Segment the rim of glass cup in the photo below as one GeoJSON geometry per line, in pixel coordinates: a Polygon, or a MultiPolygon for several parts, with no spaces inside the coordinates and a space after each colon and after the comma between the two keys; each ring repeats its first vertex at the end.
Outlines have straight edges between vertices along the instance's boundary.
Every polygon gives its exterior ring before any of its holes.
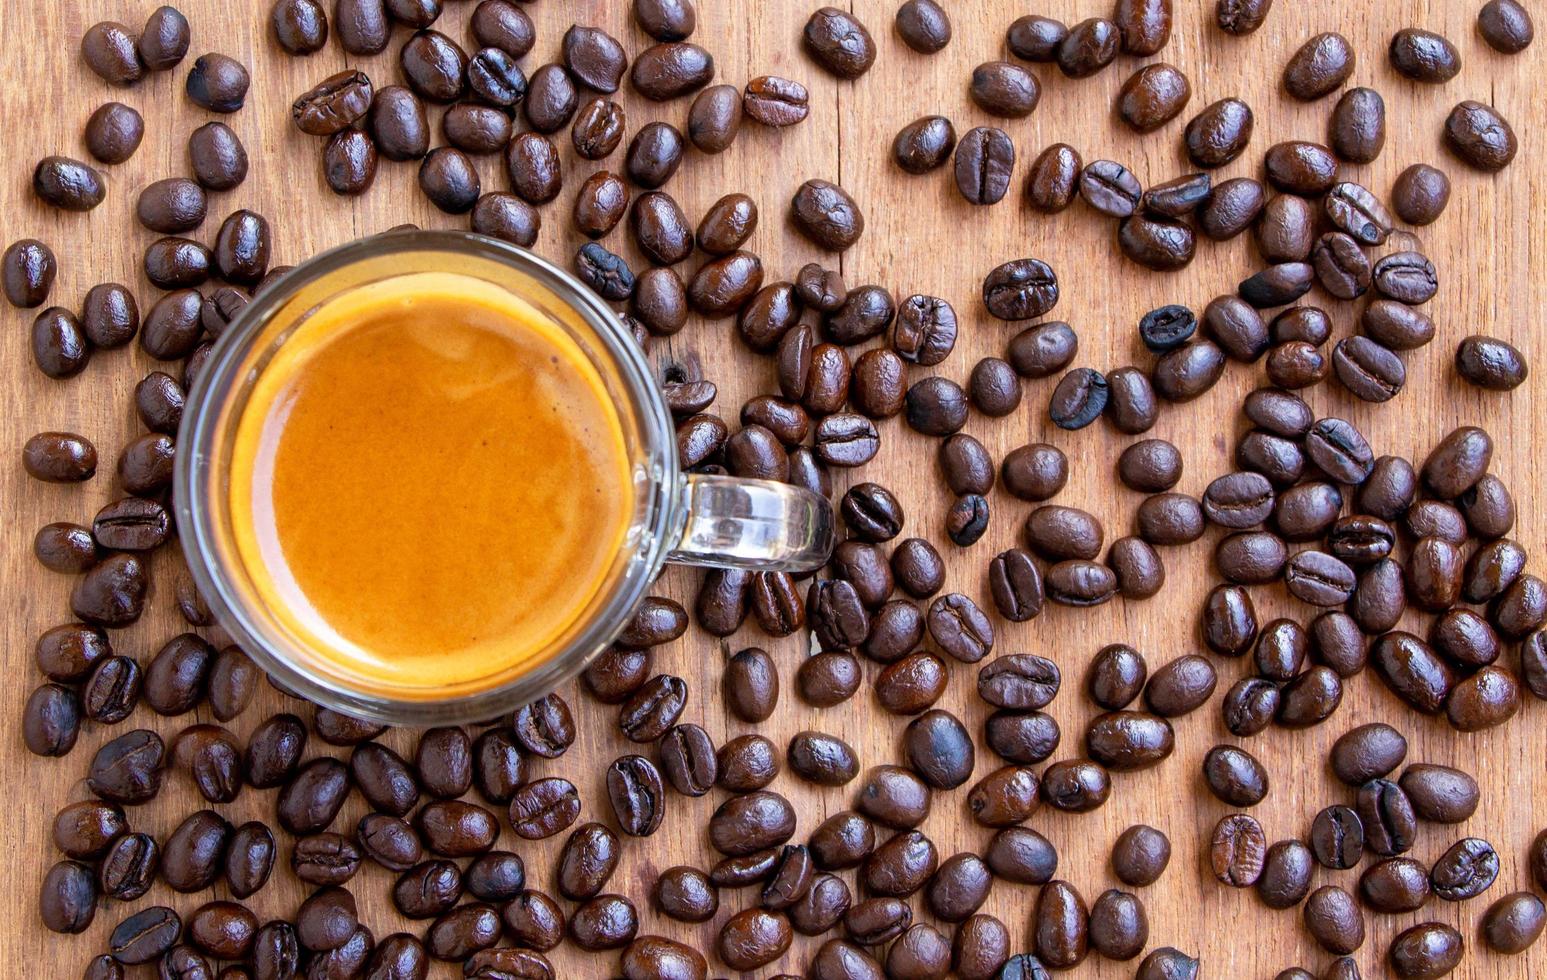
{"type": "Polygon", "coordinates": [[[230,638],[286,689],[317,704],[368,720],[407,725],[465,723],[490,719],[544,695],[575,676],[614,640],[663,567],[685,518],[677,504],[680,473],[669,413],[643,352],[617,314],[568,272],[526,249],[472,232],[407,230],[387,232],[334,247],[296,265],[252,299],[217,340],[188,394],[174,461],[174,508],[181,545],[193,582],[230,638]],[[217,548],[215,524],[226,507],[213,505],[205,491],[220,464],[213,454],[223,434],[222,415],[240,379],[237,374],[255,339],[300,288],[360,260],[389,254],[427,251],[475,255],[518,268],[574,311],[597,334],[607,355],[613,358],[638,421],[644,472],[642,504],[647,509],[624,546],[632,549],[598,616],[562,647],[529,670],[499,686],[443,699],[403,699],[357,690],[306,664],[309,655],[267,626],[230,582],[232,570],[217,548]]]}

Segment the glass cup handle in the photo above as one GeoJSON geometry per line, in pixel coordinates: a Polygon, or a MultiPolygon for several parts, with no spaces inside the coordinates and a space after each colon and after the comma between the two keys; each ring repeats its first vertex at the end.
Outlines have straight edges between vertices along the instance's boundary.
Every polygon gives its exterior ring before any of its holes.
{"type": "Polygon", "coordinates": [[[742,568],[760,571],[807,571],[826,564],[835,542],[833,509],[827,499],[804,488],[773,481],[722,476],[688,474],[679,486],[678,508],[685,516],[681,539],[668,556],[668,561],[694,565],[742,568]]]}

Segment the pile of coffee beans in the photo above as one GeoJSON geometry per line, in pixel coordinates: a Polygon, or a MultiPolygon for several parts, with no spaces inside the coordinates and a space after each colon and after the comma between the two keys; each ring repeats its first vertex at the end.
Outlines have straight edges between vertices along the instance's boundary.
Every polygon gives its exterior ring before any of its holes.
{"type": "MultiPolygon", "coordinates": [[[[1502,871],[1493,844],[1463,835],[1426,864],[1411,856],[1419,824],[1459,825],[1480,805],[1474,776],[1439,762],[1410,761],[1402,717],[1347,728],[1327,756],[1346,793],[1309,818],[1306,836],[1271,842],[1252,808],[1283,803],[1246,739],[1326,723],[1367,664],[1399,701],[1466,734],[1502,724],[1547,690],[1547,583],[1529,572],[1510,489],[1489,469],[1495,442],[1482,427],[1457,427],[1420,462],[1378,453],[1350,420],[1316,414],[1300,393],[1330,379],[1363,403],[1394,401],[1437,327],[1422,307],[1440,291],[1440,270],[1393,233],[1440,219],[1452,193],[1448,175],[1423,162],[1402,171],[1385,200],[1341,171],[1377,159],[1387,142],[1386,103],[1373,88],[1345,88],[1358,52],[1337,32],[1306,38],[1281,66],[1284,93],[1309,104],[1336,94],[1325,143],[1283,140],[1262,151],[1265,180],[1210,177],[1252,146],[1253,109],[1230,97],[1197,110],[1181,137],[1194,172],[1146,181],[1123,164],[1053,143],[1031,161],[1023,200],[1041,214],[1083,204],[1114,220],[1118,251],[1145,269],[1168,273],[1192,262],[1198,242],[1252,234],[1264,266],[1196,311],[1164,295],[1136,327],[1148,364],[1082,367],[1078,331],[1056,319],[1060,274],[1039,257],[1015,257],[986,271],[979,295],[989,316],[1016,326],[1002,356],[979,360],[965,386],[927,372],[953,354],[959,315],[945,298],[847,282],[835,260],[866,233],[863,203],[820,176],[800,182],[786,209],[793,228],[835,259],[772,275],[746,246],[761,217],[753,196],[728,192],[694,222],[665,188],[684,162],[730,148],[745,120],[773,129],[800,124],[815,110],[802,81],[771,74],[720,85],[691,0],[633,0],[633,21],[652,41],[632,58],[607,31],[577,23],[562,34],[560,60],[526,71],[538,31],[521,3],[481,0],[467,17],[468,47],[441,30],[442,0],[337,0],[275,0],[265,25],[274,44],[298,59],[337,46],[357,58],[397,48],[400,78],[385,86],[358,67],[322,76],[289,107],[335,194],[366,194],[382,166],[414,162],[425,199],[482,233],[530,248],[564,188],[564,155],[602,162],[570,195],[575,271],[647,346],[700,318],[728,321],[776,381],[727,417],[697,357],[671,357],[662,381],[684,470],[784,481],[834,498],[833,470],[859,469],[883,452],[887,418],[934,442],[939,475],[953,497],[939,542],[912,535],[897,493],[855,480],[834,501],[847,535],[819,577],[725,569],[705,572],[691,607],[653,595],[578,686],[637,748],[606,766],[603,801],[587,800],[559,763],[583,727],[558,692],[476,729],[430,728],[402,755],[377,740],[386,729],[316,706],[271,715],[243,740],[226,727],[251,705],[264,674],[238,647],[210,641],[215,619],[182,568],[169,587],[189,628],[142,661],[116,647],[113,632],[140,619],[151,590],[150,554],[171,541],[170,481],[185,393],[224,328],[284,267],[265,217],[237,208],[202,242],[211,194],[240,188],[251,162],[235,130],[214,120],[187,137],[189,171],[139,188],[135,218],[154,234],[142,267],[159,294],[142,315],[133,290],[112,281],[37,314],[30,337],[37,369],[59,380],[86,370],[94,352],[133,342],[163,366],[135,385],[132,404],[145,429],[115,460],[124,495],[83,523],[48,523],[33,540],[42,567],[75,577],[68,621],[41,634],[22,738],[36,756],[69,756],[85,725],[123,726],[85,765],[89,798],[59,810],[38,909],[47,929],[79,934],[107,907],[119,921],[83,975],[112,980],[137,963],[177,977],[353,977],[425,977],[432,960],[460,963],[466,977],[555,977],[546,954],[567,941],[627,978],[707,978],[712,956],[731,971],[755,971],[782,959],[798,935],[825,938],[805,967],[809,978],[1035,978],[1098,956],[1134,962],[1137,980],[1199,978],[1198,959],[1152,940],[1142,890],[1168,871],[1171,840],[1142,823],[1118,836],[1109,860],[1120,884],[1090,900],[1059,874],[1058,848],[1027,823],[1042,806],[1075,815],[1101,809],[1128,773],[1160,765],[1173,753],[1177,721],[1217,700],[1230,736],[1202,758],[1204,787],[1233,811],[1198,833],[1221,886],[1254,889],[1269,909],[1301,909],[1306,932],[1335,960],[1320,977],[1359,978],[1367,914],[1399,915],[1487,894],[1502,871]],[[1071,473],[1064,451],[1034,442],[997,459],[964,425],[1021,411],[1022,381],[1055,378],[1047,417],[1070,432],[1105,419],[1121,435],[1141,435],[1219,382],[1228,364],[1261,363],[1267,383],[1245,396],[1234,464],[1197,498],[1177,491],[1184,459],[1163,437],[1132,442],[1115,463],[1135,509],[1131,534],[1058,497],[1071,473]],[[653,669],[652,649],[683,639],[731,638],[749,621],[767,637],[808,636],[813,650],[793,674],[801,703],[825,710],[858,696],[868,674],[881,709],[908,721],[893,761],[865,760],[839,733],[805,729],[781,746],[753,730],[718,745],[692,717],[689,680],[653,669]],[[1029,622],[1049,604],[1080,608],[1159,595],[1166,569],[1213,527],[1221,529],[1200,628],[1207,649],[1155,664],[1124,642],[1099,649],[1075,685],[1099,712],[1070,746],[1049,713],[1069,663],[996,648],[995,620],[1029,622]],[[615,879],[623,850],[671,820],[672,797],[723,796],[705,825],[716,863],[615,879]],[[995,487],[1036,506],[1024,520],[1024,545],[985,558],[990,608],[946,586],[946,551],[968,556],[990,526],[995,487]],[[989,837],[983,851],[942,854],[919,826],[954,791],[989,837]],[[159,841],[132,819],[167,783],[174,769],[208,802],[159,841]],[[377,937],[349,889],[372,862],[392,875],[391,905],[421,929],[377,937]],[[263,922],[244,902],[265,888],[284,849],[308,896],[287,916],[263,922]],[[852,789],[852,805],[806,830],[779,778],[852,789]],[[641,932],[640,904],[683,924],[716,919],[722,895],[737,905],[700,948],[641,932]],[[979,733],[937,702],[966,664],[988,713],[979,733]],[[997,882],[1038,888],[1027,922],[1007,924],[981,910],[997,882]],[[649,103],[687,103],[687,124],[630,121],[615,96],[625,84],[649,103]],[[273,819],[232,825],[219,809],[245,793],[273,791],[273,819]],[[531,875],[518,840],[564,839],[552,876],[531,875]],[[1303,614],[1260,622],[1253,596],[1281,584],[1303,614]],[[134,722],[135,711],[207,717],[168,738],[134,722]],[[193,908],[137,903],[159,882],[175,893],[225,892],[193,908]],[[501,158],[510,190],[485,190],[474,157],[501,158]],[[1358,302],[1359,331],[1327,348],[1340,305],[1358,302]],[[1367,861],[1357,880],[1311,888],[1314,870],[1348,871],[1367,861]],[[647,268],[602,243],[627,233],[647,268]],[[1220,659],[1250,664],[1221,694],[1220,659]],[[369,809],[351,828],[338,815],[356,795],[369,809]]],[[[1172,0],[1118,0],[1111,14],[1070,25],[1032,13],[1006,27],[1008,59],[982,62],[962,82],[980,110],[1010,120],[1036,113],[1043,85],[1028,63],[1087,79],[1125,55],[1157,56],[1172,36],[1172,0]]],[[[1007,131],[926,114],[897,132],[890,158],[908,176],[951,167],[961,196],[986,207],[1008,196],[1017,149],[1007,131]]],[[[82,60],[116,87],[180,66],[192,43],[188,20],[161,6],[140,31],[105,21],[81,37],[82,60]]],[[[780,711],[781,664],[749,645],[698,687],[754,730],[780,711]]],[[[855,82],[877,61],[876,41],[852,11],[821,7],[793,39],[818,70],[855,82]]],[[[1496,107],[1466,99],[1445,120],[1442,142],[1462,165],[1490,174],[1511,164],[1517,139],[1496,107]]],[[[1137,134],[1155,130],[1188,110],[1192,82],[1173,64],[1149,62],[1120,87],[1115,114],[1137,134]]],[[[1458,966],[1467,942],[1452,925],[1426,920],[1398,934],[1383,961],[1398,978],[1441,977],[1458,966]]],[[[93,480],[99,453],[84,435],[45,430],[21,448],[26,473],[54,484],[93,480]]],[[[1452,41],[1409,28],[1390,39],[1389,65],[1409,80],[1440,87],[1466,73],[1452,41]]],[[[1526,359],[1505,340],[1475,334],[1457,346],[1455,374],[1481,390],[1509,391],[1527,380],[1526,359]]],[[[50,155],[32,173],[35,196],[61,211],[91,211],[108,188],[96,166],[50,155]]],[[[1519,890],[1498,897],[1481,918],[1482,941],[1500,954],[1525,951],[1547,926],[1542,900],[1519,890]]],[[[19,309],[46,305],[59,267],[48,244],[28,237],[0,258],[5,297],[19,309]]],[[[242,111],[252,80],[237,59],[210,51],[187,70],[186,97],[214,114],[242,111]]],[[[130,160],[146,133],[138,111],[109,101],[85,122],[87,150],[104,167],[130,160]]],[[[905,0],[894,29],[911,50],[929,56],[952,44],[951,16],[934,0],[905,0]]],[[[1488,0],[1477,28],[1494,50],[1516,54],[1533,41],[1531,18],[1515,0],[1488,0]]],[[[1272,0],[1217,0],[1217,30],[1247,36],[1269,19],[1272,0]]],[[[1527,857],[1536,888],[1547,891],[1547,830],[1527,857]]]]}

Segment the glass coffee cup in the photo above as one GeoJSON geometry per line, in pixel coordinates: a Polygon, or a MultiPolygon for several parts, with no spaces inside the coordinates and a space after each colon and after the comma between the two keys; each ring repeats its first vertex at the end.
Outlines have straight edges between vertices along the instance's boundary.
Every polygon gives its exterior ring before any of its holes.
{"type": "MultiPolygon", "coordinates": [[[[763,571],[805,571],[826,563],[834,540],[832,508],[821,495],[783,483],[680,472],[672,416],[639,346],[614,313],[570,275],[522,248],[468,233],[402,231],[350,243],[303,263],[263,289],[222,333],[187,397],[173,482],[178,530],[193,579],[223,627],[279,684],[312,701],[356,717],[394,724],[446,724],[490,719],[541,696],[578,673],[619,634],[667,562],[763,571]],[[284,414],[264,401],[297,360],[336,346],[351,329],[349,315],[433,289],[519,310],[566,351],[616,423],[618,486],[606,488],[620,513],[617,536],[597,533],[594,583],[553,593],[565,602],[563,616],[524,649],[521,637],[488,637],[496,650],[522,648],[520,657],[449,656],[428,642],[415,650],[409,670],[319,616],[286,559],[300,550],[279,531],[279,544],[253,544],[254,504],[277,472],[249,436],[265,414],[284,414]]],[[[349,489],[363,494],[362,517],[380,535],[419,533],[435,515],[374,506],[367,486],[349,489]]],[[[412,595],[418,578],[476,576],[479,566],[417,568],[409,561],[386,568],[394,596],[412,595]]],[[[363,585],[344,598],[389,619],[402,610],[363,585]]],[[[319,494],[326,495],[337,461],[315,459],[319,494]]],[[[306,457],[289,463],[306,492],[306,457]]],[[[426,324],[429,344],[446,335],[426,324]]],[[[364,335],[350,342],[374,355],[364,335]]]]}

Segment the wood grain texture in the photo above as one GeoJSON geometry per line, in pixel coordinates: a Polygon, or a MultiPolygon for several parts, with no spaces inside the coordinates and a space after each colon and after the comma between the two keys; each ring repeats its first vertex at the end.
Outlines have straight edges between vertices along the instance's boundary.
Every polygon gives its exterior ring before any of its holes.
{"type": "MultiPolygon", "coordinates": [[[[1161,57],[1185,69],[1195,88],[1189,111],[1156,133],[1136,138],[1113,115],[1114,94],[1140,62],[1126,56],[1096,78],[1075,82],[1039,65],[1045,95],[1033,117],[1004,125],[1018,148],[1012,195],[993,209],[966,206],[945,171],[909,179],[889,162],[890,138],[904,123],[929,112],[949,115],[959,131],[992,121],[968,102],[965,80],[976,63],[1005,56],[1003,30],[1027,5],[996,0],[953,5],[954,41],[937,57],[916,56],[894,36],[894,0],[853,0],[880,47],[876,67],[856,83],[837,83],[800,52],[798,38],[811,4],[785,0],[701,2],[697,40],[715,53],[719,79],[737,85],[765,72],[802,79],[812,91],[810,119],[782,132],[747,124],[732,150],[713,158],[693,151],[667,188],[694,218],[724,192],[747,191],[763,209],[754,247],[774,280],[822,256],[788,224],[788,196],[807,177],[839,180],[863,205],[868,231],[841,259],[847,281],[948,297],[962,318],[961,342],[939,373],[963,382],[979,357],[1000,353],[1013,331],[988,317],[977,297],[983,274],[1003,260],[1032,255],[1059,272],[1063,296],[1054,314],[1081,331],[1080,365],[1150,364],[1133,328],[1143,311],[1173,301],[1200,308],[1255,267],[1250,235],[1228,244],[1200,243],[1198,260],[1177,276],[1145,274],[1118,256],[1112,223],[1079,204],[1055,218],[1032,213],[1020,203],[1027,162],[1054,140],[1127,163],[1148,184],[1186,172],[1180,134],[1190,113],[1225,95],[1246,98],[1258,115],[1252,149],[1215,178],[1257,173],[1263,151],[1278,138],[1323,139],[1333,100],[1294,104],[1276,90],[1280,65],[1303,40],[1320,30],[1343,30],[1360,54],[1352,83],[1377,87],[1387,99],[1390,135],[1379,161],[1347,172],[1383,195],[1407,164],[1434,162],[1453,175],[1454,198],[1439,224],[1392,240],[1424,249],[1441,269],[1435,344],[1408,357],[1408,389],[1384,407],[1358,405],[1332,382],[1308,394],[1316,411],[1353,419],[1379,451],[1419,457],[1457,423],[1486,424],[1499,445],[1493,467],[1514,490],[1521,515],[1515,534],[1531,552],[1543,547],[1542,430],[1547,414],[1535,381],[1504,397],[1459,385],[1449,361],[1457,340],[1475,331],[1508,338],[1534,360],[1547,287],[1543,274],[1547,171],[1541,166],[1543,44],[1513,59],[1494,54],[1475,34],[1476,1],[1280,2],[1262,31],[1241,40],[1217,32],[1207,0],[1179,0],[1175,34],[1161,57]],[[1493,102],[1513,123],[1522,147],[1514,166],[1492,178],[1464,169],[1440,145],[1444,115],[1463,97],[1493,102]],[[1426,88],[1396,76],[1384,56],[1392,32],[1415,23],[1454,39],[1466,66],[1448,85],[1426,88]]],[[[73,307],[94,282],[131,283],[146,310],[157,295],[139,270],[141,250],[155,237],[132,221],[136,193],[153,179],[186,173],[185,136],[206,118],[181,92],[191,55],[225,51],[254,69],[248,106],[229,120],[250,149],[253,173],[239,190],[213,196],[204,239],[238,206],[265,213],[276,232],[276,264],[409,220],[430,227],[464,227],[464,219],[436,213],[416,190],[414,165],[384,162],[372,192],[355,201],[333,197],[320,179],[320,144],[289,125],[290,100],[322,77],[353,63],[335,44],[309,59],[287,58],[267,35],[264,0],[181,0],[195,33],[189,62],[119,91],[87,72],[76,51],[83,29],[103,18],[139,25],[152,0],[0,0],[7,29],[0,41],[0,132],[7,158],[0,200],[6,240],[35,235],[53,245],[61,266],[52,301],[73,307]],[[131,162],[108,170],[108,201],[85,217],[43,209],[27,190],[32,163],[48,153],[85,157],[80,128],[95,105],[121,99],[145,113],[147,141],[131,162]]],[[[7,734],[0,749],[0,849],[9,859],[0,912],[0,976],[74,977],[130,908],[107,903],[86,935],[60,938],[43,930],[35,909],[38,882],[55,859],[49,822],[62,804],[86,797],[85,767],[100,743],[137,725],[170,735],[208,714],[159,719],[145,709],[112,730],[89,724],[68,758],[42,761],[25,753],[15,721],[39,677],[30,650],[38,633],[68,619],[68,578],[40,570],[29,552],[33,530],[51,520],[83,521],[117,494],[112,461],[138,430],[130,399],[133,384],[155,365],[137,348],[99,353],[81,378],[53,383],[30,365],[27,314],[9,309],[0,341],[0,435],[6,546],[0,564],[7,734]],[[79,431],[95,441],[104,462],[92,483],[68,488],[29,481],[18,462],[22,441],[43,428],[79,431]]],[[[1353,680],[1335,717],[1309,732],[1273,731],[1248,743],[1271,771],[1272,793],[1256,810],[1271,840],[1303,834],[1322,805],[1351,798],[1322,762],[1334,737],[1359,723],[1385,719],[1409,736],[1409,760],[1461,765],[1488,787],[1478,813],[1462,827],[1423,826],[1413,856],[1428,863],[1463,833],[1492,840],[1503,858],[1499,881],[1482,900],[1369,919],[1369,938],[1356,956],[1367,977],[1382,976],[1390,937],[1419,920],[1450,922],[1468,938],[1461,978],[1526,977],[1547,974],[1547,943],[1514,960],[1481,951],[1476,926],[1489,900],[1528,885],[1525,860],[1547,790],[1546,706],[1533,702],[1503,729],[1467,736],[1411,712],[1368,674],[1353,680]]],[[[1205,978],[1269,978],[1292,964],[1320,971],[1332,960],[1307,937],[1297,912],[1268,912],[1251,892],[1220,888],[1207,872],[1206,834],[1227,809],[1204,790],[1198,771],[1205,750],[1225,740],[1217,700],[1177,725],[1176,755],[1150,772],[1117,776],[1111,802],[1086,817],[1040,811],[1030,822],[1060,847],[1060,874],[1091,900],[1116,883],[1107,861],[1112,840],[1136,821],[1163,828],[1176,848],[1169,872],[1142,893],[1153,945],[1173,945],[1203,957],[1205,978]]],[[[1086,663],[1104,643],[1129,641],[1157,665],[1200,648],[1197,610],[1212,580],[1206,541],[1164,553],[1170,581],[1159,598],[1083,611],[1052,607],[1027,625],[998,622],[997,652],[1037,652],[1060,663],[1067,688],[1050,709],[1065,731],[1058,759],[1076,755],[1093,708],[1080,690],[1086,663]]],[[[686,676],[693,688],[685,719],[702,723],[718,741],[748,730],[723,709],[716,682],[726,650],[757,644],[773,652],[786,680],[778,714],[756,729],[782,746],[797,730],[822,729],[847,739],[868,766],[895,760],[906,719],[885,715],[866,686],[847,704],[820,712],[801,704],[790,686],[805,640],[769,640],[749,626],[724,646],[696,633],[655,653],[655,669],[686,676]]],[[[1019,413],[967,425],[997,457],[1026,441],[1050,441],[1069,454],[1074,474],[1058,500],[1100,515],[1111,540],[1129,529],[1139,497],[1116,483],[1114,461],[1128,441],[1103,424],[1064,434],[1045,421],[1052,380],[1027,384],[1019,413]]],[[[663,933],[710,952],[718,924],[756,895],[726,891],[712,923],[687,927],[652,912],[645,898],[659,868],[713,862],[703,826],[722,792],[697,800],[675,798],[660,833],[628,844],[612,888],[637,899],[643,933],[663,933]]],[[[1195,494],[1230,465],[1241,394],[1263,381],[1261,366],[1230,365],[1222,384],[1194,404],[1166,408],[1153,434],[1178,443],[1187,463],[1180,489],[1195,494]]],[[[696,353],[720,388],[719,411],[733,421],[742,399],[774,388],[773,364],[741,347],[731,321],[699,322],[651,349],[660,365],[696,353]]],[[[936,475],[933,442],[887,421],[882,455],[861,473],[896,489],[908,513],[908,532],[940,540],[948,498],[936,475]]],[[[612,757],[636,749],[618,735],[613,714],[569,687],[581,734],[567,757],[532,769],[572,777],[585,793],[584,819],[608,820],[601,773],[612,757]]],[[[529,6],[540,32],[528,69],[556,58],[561,34],[574,18],[606,27],[634,54],[648,45],[621,3],[541,2],[529,6]]],[[[991,555],[1015,544],[1029,506],[996,492],[991,531],[971,550],[948,549],[949,587],[988,602],[983,572],[991,555]]],[[[170,600],[178,559],[169,549],[155,558],[153,610],[113,644],[143,662],[182,627],[170,600]]],[[[567,216],[573,190],[596,165],[575,160],[565,137],[566,193],[546,210],[538,252],[566,262],[578,243],[567,216]]],[[[985,845],[960,792],[939,795],[925,828],[943,856],[985,845]]],[[[172,773],[160,799],[129,814],[133,826],[162,838],[199,802],[186,776],[172,773]]],[[[774,785],[798,803],[801,836],[850,800],[852,789],[817,790],[786,774],[774,785]]],[[[1035,889],[999,884],[985,908],[1009,924],[1018,947],[1028,950],[1035,889]]],[[[402,928],[387,899],[388,874],[371,867],[351,885],[377,937],[402,928]]],[[[956,664],[942,704],[978,730],[987,712],[974,693],[974,668],[956,664]]],[[[249,903],[263,919],[293,914],[303,889],[285,869],[249,903]]],[[[505,828],[500,843],[523,854],[532,882],[548,888],[560,840],[527,845],[505,828]]],[[[563,977],[612,976],[617,958],[564,948],[552,957],[563,977]]],[[[631,131],[650,118],[686,125],[687,100],[655,105],[624,94],[631,131]]],[[[241,737],[275,710],[306,711],[267,688],[233,727],[241,737]]],[[[249,791],[221,811],[233,821],[273,816],[274,793],[249,791]]],[[[1042,0],[1037,11],[1072,22],[1105,10],[1091,0],[1042,0]]],[[[1278,589],[1254,589],[1262,614],[1310,617],[1278,589]]],[[[806,939],[757,975],[802,971],[818,943],[806,939]]],[[[389,52],[360,64],[380,85],[396,80],[400,30],[389,52]]],[[[164,901],[186,912],[224,892],[174,896],[161,885],[132,907],[164,901]]],[[[690,606],[699,576],[678,568],[658,588],[690,606]]],[[[452,0],[438,28],[463,40],[473,2],[452,0]]],[[[1089,959],[1077,976],[1131,977],[1134,966],[1089,959]]],[[[1355,329],[1355,306],[1330,302],[1338,337],[1355,329]]],[[[497,157],[478,161],[487,190],[506,186],[497,157]]],[[[1356,873],[1317,871],[1315,882],[1356,887],[1356,873]]],[[[1219,662],[1221,693],[1249,665],[1219,662]]],[[[393,730],[383,740],[407,755],[416,733],[393,730]]],[[[346,831],[363,812],[356,796],[337,822],[346,831]]],[[[637,257],[618,230],[605,243],[637,257]]],[[[986,750],[977,758],[978,777],[996,765],[986,750]]]]}

